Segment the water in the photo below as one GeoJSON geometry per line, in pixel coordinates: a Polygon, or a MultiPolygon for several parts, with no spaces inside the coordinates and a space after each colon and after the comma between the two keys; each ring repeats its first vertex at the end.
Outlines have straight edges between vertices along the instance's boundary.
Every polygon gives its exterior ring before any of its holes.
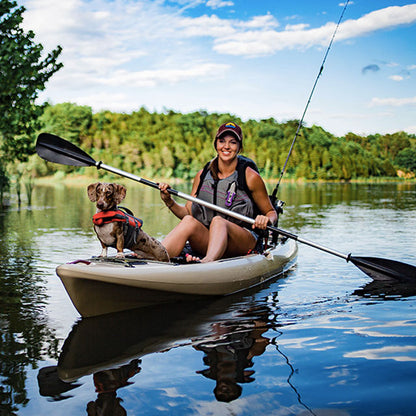
{"type": "MultiPolygon", "coordinates": [[[[38,187],[34,190],[33,207],[11,208],[0,212],[0,414],[39,415],[237,415],[416,415],[414,396],[416,385],[416,284],[376,284],[353,265],[339,258],[300,244],[298,262],[285,276],[248,292],[214,301],[167,305],[86,319],[80,318],[54,271],[57,265],[67,261],[99,254],[100,246],[91,227],[94,206],[88,201],[84,187],[38,187]]],[[[330,184],[308,185],[282,184],[280,197],[287,202],[280,226],[304,238],[347,254],[384,257],[416,265],[416,186],[408,184],[330,184]]],[[[157,192],[144,186],[129,184],[125,204],[144,220],[146,232],[161,239],[177,221],[161,204],[157,192]]]]}

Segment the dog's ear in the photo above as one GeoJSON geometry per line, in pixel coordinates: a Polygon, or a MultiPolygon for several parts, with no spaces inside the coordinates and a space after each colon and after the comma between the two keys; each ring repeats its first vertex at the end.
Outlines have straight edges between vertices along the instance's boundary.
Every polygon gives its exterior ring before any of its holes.
{"type": "Polygon", "coordinates": [[[115,200],[116,204],[119,204],[126,196],[126,188],[122,185],[114,184],[115,188],[115,200]]]}
{"type": "Polygon", "coordinates": [[[89,198],[91,202],[96,202],[97,198],[97,191],[96,193],[97,188],[100,183],[93,183],[88,186],[87,189],[88,198],[89,198]]]}

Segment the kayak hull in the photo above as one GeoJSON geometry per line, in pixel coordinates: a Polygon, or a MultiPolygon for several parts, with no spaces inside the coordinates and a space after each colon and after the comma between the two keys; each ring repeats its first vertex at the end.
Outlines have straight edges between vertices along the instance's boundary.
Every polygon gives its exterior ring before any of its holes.
{"type": "Polygon", "coordinates": [[[92,316],[161,303],[187,300],[193,297],[224,296],[240,291],[261,283],[286,271],[295,263],[297,254],[297,243],[292,240],[286,240],[264,254],[255,254],[229,259],[224,259],[208,263],[182,264],[157,262],[147,260],[132,262],[124,261],[104,261],[99,258],[80,260],[58,266],[56,271],[78,312],[84,317],[92,316]]]}

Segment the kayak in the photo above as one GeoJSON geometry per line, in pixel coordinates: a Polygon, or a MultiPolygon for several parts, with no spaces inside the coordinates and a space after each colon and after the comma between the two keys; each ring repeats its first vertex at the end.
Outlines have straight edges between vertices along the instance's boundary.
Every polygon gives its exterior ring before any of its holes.
{"type": "Polygon", "coordinates": [[[191,299],[191,298],[229,295],[259,284],[286,271],[295,263],[297,255],[297,243],[291,239],[283,239],[273,247],[266,250],[261,254],[250,254],[238,257],[223,259],[207,263],[193,263],[161,262],[135,258],[128,256],[122,259],[114,257],[95,257],[88,259],[78,260],[57,266],[56,272],[63,284],[74,306],[83,317],[93,316],[157,304],[191,299]]]}

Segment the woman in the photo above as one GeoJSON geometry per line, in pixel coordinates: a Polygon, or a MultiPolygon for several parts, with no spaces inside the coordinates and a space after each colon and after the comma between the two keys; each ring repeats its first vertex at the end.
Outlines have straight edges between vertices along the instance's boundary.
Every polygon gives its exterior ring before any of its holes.
{"type": "Polygon", "coordinates": [[[160,184],[161,197],[166,205],[181,221],[165,238],[162,242],[171,257],[179,256],[188,240],[194,251],[201,254],[203,258],[188,256],[188,261],[210,262],[225,257],[232,257],[246,254],[256,246],[258,238],[256,229],[265,230],[267,225],[276,223],[277,214],[270,201],[264,182],[258,173],[250,167],[241,168],[242,163],[238,155],[242,149],[243,136],[241,129],[237,124],[230,122],[220,126],[216,135],[214,145],[218,156],[210,162],[208,173],[203,174],[204,170],[199,171],[194,179],[191,195],[247,216],[253,217],[256,210],[261,214],[256,215],[252,230],[248,229],[247,225],[197,204],[189,201],[183,206],[176,203],[167,190],[170,186],[164,182],[160,184]],[[238,185],[242,183],[246,184],[245,188],[238,185]],[[243,182],[240,175],[245,175],[243,182]]]}

